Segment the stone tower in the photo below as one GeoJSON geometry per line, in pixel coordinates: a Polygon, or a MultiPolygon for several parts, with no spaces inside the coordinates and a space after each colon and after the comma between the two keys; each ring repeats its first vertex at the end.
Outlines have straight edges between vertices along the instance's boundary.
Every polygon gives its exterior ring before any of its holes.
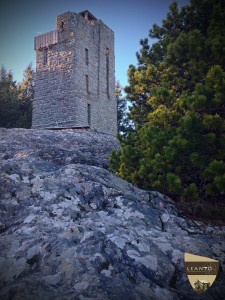
{"type": "Polygon", "coordinates": [[[115,135],[117,131],[117,106],[115,96],[115,69],[114,46],[114,32],[100,20],[96,19],[89,11],[84,11],[80,13],[65,12],[57,17],[57,29],[51,32],[35,37],[36,63],[35,95],[33,103],[33,113],[32,128],[68,128],[89,127],[94,130],[110,134],[115,135]]]}

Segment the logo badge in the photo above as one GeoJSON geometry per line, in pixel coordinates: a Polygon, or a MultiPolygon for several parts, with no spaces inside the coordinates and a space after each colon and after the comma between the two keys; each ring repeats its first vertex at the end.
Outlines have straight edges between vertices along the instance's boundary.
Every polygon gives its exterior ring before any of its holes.
{"type": "Polygon", "coordinates": [[[206,291],[212,285],[216,278],[217,274],[219,270],[219,261],[206,257],[194,255],[189,253],[185,253],[184,256],[184,263],[187,276],[192,287],[197,293],[202,293],[206,291]]]}

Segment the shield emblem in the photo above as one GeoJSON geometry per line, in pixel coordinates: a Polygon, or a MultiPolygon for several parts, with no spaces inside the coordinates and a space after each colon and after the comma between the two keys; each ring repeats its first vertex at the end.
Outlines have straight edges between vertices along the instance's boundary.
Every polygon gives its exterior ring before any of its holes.
{"type": "Polygon", "coordinates": [[[184,263],[187,276],[192,287],[197,293],[202,293],[206,291],[209,287],[211,287],[216,278],[219,268],[219,261],[217,260],[206,257],[194,255],[189,253],[185,253],[184,256],[184,263]]]}

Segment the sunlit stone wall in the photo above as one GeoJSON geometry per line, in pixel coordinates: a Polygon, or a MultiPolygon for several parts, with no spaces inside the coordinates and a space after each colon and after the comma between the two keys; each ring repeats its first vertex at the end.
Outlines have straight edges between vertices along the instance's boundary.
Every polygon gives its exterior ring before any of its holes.
{"type": "Polygon", "coordinates": [[[48,33],[35,38],[36,62],[35,95],[33,103],[33,113],[32,128],[76,127],[84,127],[89,126],[91,129],[115,135],[117,131],[117,108],[115,96],[115,69],[114,46],[114,34],[112,30],[105,25],[102,21],[97,19],[86,11],[84,15],[80,14],[68,12],[57,17],[57,24],[56,33],[48,33]]]}

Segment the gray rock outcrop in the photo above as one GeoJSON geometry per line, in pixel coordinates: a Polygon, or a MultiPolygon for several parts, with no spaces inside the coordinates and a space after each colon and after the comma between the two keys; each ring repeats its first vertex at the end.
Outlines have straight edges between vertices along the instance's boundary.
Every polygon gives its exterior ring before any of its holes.
{"type": "Polygon", "coordinates": [[[29,130],[21,129],[0,129],[0,299],[8,300],[65,299],[74,300],[113,299],[117,300],[156,299],[224,299],[225,291],[225,227],[214,227],[195,221],[187,220],[176,209],[172,200],[156,192],[147,193],[116,177],[107,170],[108,157],[111,150],[118,147],[117,141],[110,136],[93,132],[72,130],[62,131],[29,130]],[[205,294],[198,295],[192,289],[184,270],[184,252],[210,257],[220,260],[221,267],[215,283],[205,294]]]}

